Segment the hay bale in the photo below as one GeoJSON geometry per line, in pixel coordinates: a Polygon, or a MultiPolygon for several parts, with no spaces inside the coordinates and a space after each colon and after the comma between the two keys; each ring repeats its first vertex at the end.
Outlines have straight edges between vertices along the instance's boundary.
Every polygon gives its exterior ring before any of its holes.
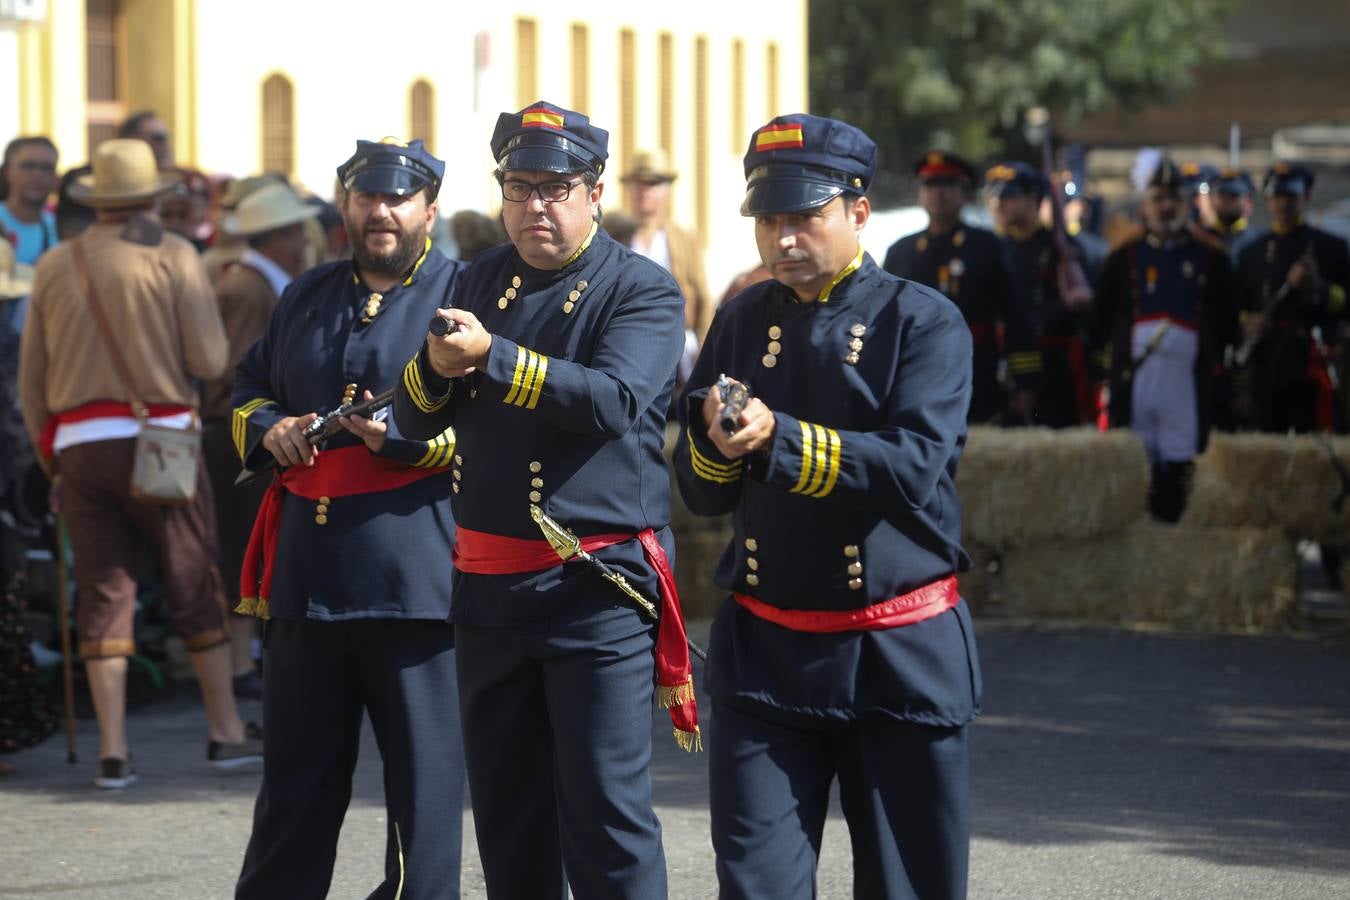
{"type": "Polygon", "coordinates": [[[973,427],[958,469],[957,484],[964,515],[964,542],[971,547],[1017,548],[1064,541],[1084,541],[1121,533],[1144,515],[1150,474],[1147,460],[1138,438],[1126,429],[1113,429],[1105,433],[1089,428],[1057,430],[973,427]]]}
{"type": "Polygon", "coordinates": [[[1116,539],[1026,548],[1005,555],[1002,576],[1005,602],[1009,611],[1019,615],[1085,619],[1123,623],[1151,623],[1215,630],[1259,631],[1275,627],[1295,600],[1296,559],[1292,542],[1280,528],[1207,528],[1163,525],[1141,520],[1116,539]]]}
{"type": "Polygon", "coordinates": [[[1346,466],[1350,466],[1350,437],[1322,438],[1307,435],[1213,434],[1206,453],[1197,458],[1194,483],[1182,523],[1197,526],[1280,528],[1293,537],[1324,541],[1344,540],[1350,530],[1350,501],[1338,513],[1331,508],[1341,489],[1341,479],[1329,458],[1328,447],[1346,466]]]}

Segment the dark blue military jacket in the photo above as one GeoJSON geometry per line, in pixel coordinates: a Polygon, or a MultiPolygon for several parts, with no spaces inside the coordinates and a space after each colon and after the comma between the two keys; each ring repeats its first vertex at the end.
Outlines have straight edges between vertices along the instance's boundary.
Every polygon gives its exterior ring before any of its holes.
{"type": "MultiPolygon", "coordinates": [[[[396,383],[409,356],[415,352],[437,307],[449,307],[463,265],[430,248],[408,280],[383,294],[373,318],[366,314],[372,293],[360,283],[350,260],[321,265],[297,278],[284,293],[263,338],[254,345],[237,368],[232,399],[235,445],[248,468],[257,467],[269,454],[260,444],[264,432],[283,417],[328,411],[341,403],[346,385],[354,384],[358,400],[366,389],[376,394],[396,383]]],[[[394,490],[331,498],[323,513],[314,500],[286,494],[270,603],[271,617],[331,620],[358,618],[446,619],[450,611],[450,557],[455,529],[450,508],[451,478],[435,474],[394,490]]],[[[380,455],[420,467],[447,466],[454,451],[454,432],[439,432],[428,440],[403,438],[392,421],[380,455]]],[[[358,445],[359,439],[344,431],[328,441],[324,449],[358,445]]]]}
{"type": "Polygon", "coordinates": [[[1092,313],[1092,343],[1095,350],[1109,359],[1111,425],[1124,427],[1130,425],[1132,398],[1130,379],[1134,365],[1132,335],[1136,322],[1166,319],[1197,332],[1198,348],[1194,369],[1200,430],[1197,452],[1204,450],[1213,417],[1228,400],[1216,394],[1221,388],[1214,375],[1223,360],[1224,349],[1237,337],[1237,314],[1232,270],[1225,252],[1185,231],[1168,241],[1151,234],[1129,241],[1111,254],[1102,269],[1092,313]]]}
{"type": "MultiPolygon", "coordinates": [[[[662,453],[665,417],[683,344],[683,300],[671,275],[598,230],[577,258],[560,270],[540,270],[527,265],[509,243],[483,253],[470,265],[458,290],[459,306],[473,313],[493,336],[487,366],[469,376],[447,381],[430,370],[423,347],[408,364],[395,400],[395,417],[403,433],[428,438],[453,425],[459,443],[454,462],[454,512],[460,527],[512,538],[543,540],[528,511],[532,503],[581,537],[655,529],[671,557],[669,472],[662,453]]],[[[507,625],[629,602],[579,562],[540,571],[507,575],[455,573],[455,622],[468,625],[507,625]]],[[[658,596],[655,577],[635,540],[597,551],[597,556],[619,569],[648,597],[658,596]]]]}
{"type": "MultiPolygon", "coordinates": [[[[680,406],[682,430],[675,452],[677,482],[690,509],[705,516],[734,512],[735,536],[719,563],[714,581],[721,587],[785,609],[846,611],[882,602],[970,567],[961,543],[961,510],[953,482],[966,437],[966,413],[971,391],[971,336],[959,310],[937,291],[884,273],[866,256],[860,268],[833,288],[825,302],[802,304],[776,280],[751,286],[717,314],[680,406]],[[720,372],[744,381],[776,415],[776,430],[768,451],[733,462],[720,455],[707,436],[700,405],[720,372]]],[[[935,725],[961,725],[977,713],[981,681],[966,604],[918,624],[886,630],[829,634],[795,632],[761,620],[732,601],[723,606],[714,629],[705,686],[715,698],[753,700],[784,712],[847,719],[874,711],[935,725]]]]}
{"type": "Polygon", "coordinates": [[[969,421],[980,423],[987,421],[1003,410],[1004,397],[998,381],[999,360],[1006,357],[1007,373],[1021,388],[1038,389],[1042,365],[1040,352],[1019,292],[1014,288],[998,237],[984,229],[963,225],[942,236],[926,231],[904,237],[889,248],[883,268],[890,273],[937,289],[959,306],[971,330],[973,341],[973,386],[969,421]],[[997,330],[1000,324],[1004,330],[1002,348],[997,330]]]}

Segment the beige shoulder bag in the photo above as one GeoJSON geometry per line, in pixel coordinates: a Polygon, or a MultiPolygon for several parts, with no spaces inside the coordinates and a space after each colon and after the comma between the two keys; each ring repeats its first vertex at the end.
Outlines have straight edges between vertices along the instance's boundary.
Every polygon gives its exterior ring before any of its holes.
{"type": "Polygon", "coordinates": [[[99,330],[140,427],[134,450],[130,492],[134,498],[149,503],[174,506],[188,504],[197,492],[198,460],[201,449],[200,421],[195,413],[188,428],[177,428],[151,423],[147,407],[136,395],[129,370],[113,337],[91,278],[82,240],[77,238],[71,246],[82,289],[89,303],[99,330]]]}

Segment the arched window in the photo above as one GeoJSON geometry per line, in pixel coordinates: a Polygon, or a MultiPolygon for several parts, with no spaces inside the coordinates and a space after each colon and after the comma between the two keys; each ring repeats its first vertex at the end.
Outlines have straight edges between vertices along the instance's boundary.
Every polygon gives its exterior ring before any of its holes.
{"type": "Polygon", "coordinates": [[[419,79],[412,84],[409,93],[409,118],[408,139],[422,139],[428,152],[434,153],[435,119],[434,89],[430,82],[424,79],[419,79]]]}
{"type": "Polygon", "coordinates": [[[295,153],[295,124],[294,91],[291,81],[281,74],[272,74],[262,84],[262,167],[264,172],[273,172],[290,176],[294,175],[295,153]]]}

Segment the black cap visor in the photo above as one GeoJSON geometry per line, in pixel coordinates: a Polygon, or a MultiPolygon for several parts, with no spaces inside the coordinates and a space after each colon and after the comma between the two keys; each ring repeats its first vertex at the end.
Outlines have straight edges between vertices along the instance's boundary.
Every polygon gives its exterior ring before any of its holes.
{"type": "Polygon", "coordinates": [[[409,196],[427,187],[432,187],[432,200],[437,193],[437,185],[418,172],[405,166],[389,165],[374,165],[364,167],[348,177],[344,186],[349,191],[356,190],[370,193],[400,196],[409,196]]]}
{"type": "Polygon", "coordinates": [[[1037,195],[1040,191],[1022,182],[1010,181],[996,181],[988,184],[985,189],[990,196],[995,198],[1010,197],[1008,198],[1037,195]]]}
{"type": "Polygon", "coordinates": [[[604,163],[600,158],[581,145],[560,135],[550,134],[527,134],[514,137],[504,146],[498,162],[498,171],[538,171],[564,173],[593,172],[597,175],[603,173],[604,163]]]}
{"type": "Polygon", "coordinates": [[[1310,185],[1306,179],[1301,177],[1277,176],[1269,181],[1265,188],[1265,195],[1287,195],[1302,196],[1310,190],[1310,185]]]}

